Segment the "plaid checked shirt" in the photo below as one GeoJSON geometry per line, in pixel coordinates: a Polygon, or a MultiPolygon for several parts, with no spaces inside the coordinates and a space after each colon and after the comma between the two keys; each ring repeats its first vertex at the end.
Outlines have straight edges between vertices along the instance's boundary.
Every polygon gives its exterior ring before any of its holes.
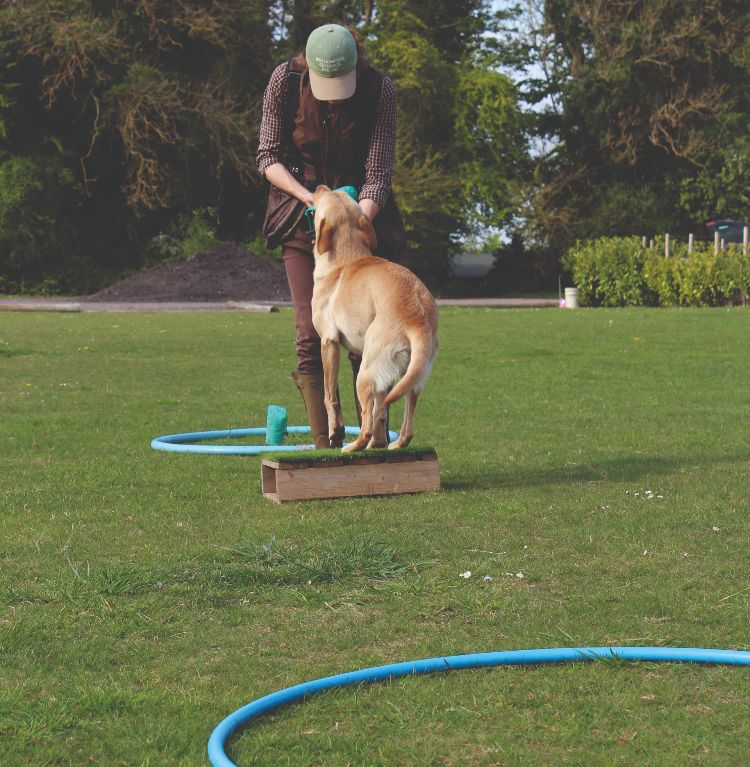
{"type": "MultiPolygon", "coordinates": [[[[365,165],[365,182],[358,198],[374,200],[382,209],[387,201],[391,191],[391,182],[395,161],[396,111],[396,92],[392,80],[386,76],[383,80],[380,98],[365,165]]],[[[286,64],[281,64],[273,71],[264,94],[259,144],[256,161],[259,172],[263,177],[268,167],[279,162],[284,128],[285,74],[286,64]]]]}

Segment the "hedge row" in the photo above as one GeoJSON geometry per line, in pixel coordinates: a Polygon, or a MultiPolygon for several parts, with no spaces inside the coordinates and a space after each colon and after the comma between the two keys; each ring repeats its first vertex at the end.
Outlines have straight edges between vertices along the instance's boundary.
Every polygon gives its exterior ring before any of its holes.
{"type": "Polygon", "coordinates": [[[750,296],[750,257],[744,256],[741,246],[731,245],[716,255],[713,243],[696,242],[692,254],[688,254],[687,243],[674,243],[670,248],[670,258],[664,257],[663,241],[652,248],[644,248],[639,237],[608,237],[578,243],[563,256],[563,265],[570,272],[579,291],[579,304],[586,306],[713,306],[747,304],[750,296]]]}

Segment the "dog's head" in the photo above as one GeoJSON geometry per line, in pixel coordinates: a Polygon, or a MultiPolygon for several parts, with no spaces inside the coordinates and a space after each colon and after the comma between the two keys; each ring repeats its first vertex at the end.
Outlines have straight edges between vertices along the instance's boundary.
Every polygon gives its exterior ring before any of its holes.
{"type": "Polygon", "coordinates": [[[313,199],[315,214],[316,251],[321,255],[332,250],[335,238],[341,241],[341,246],[363,244],[371,250],[377,246],[377,239],[371,221],[364,213],[356,201],[343,191],[333,191],[325,185],[321,185],[316,188],[313,199]]]}

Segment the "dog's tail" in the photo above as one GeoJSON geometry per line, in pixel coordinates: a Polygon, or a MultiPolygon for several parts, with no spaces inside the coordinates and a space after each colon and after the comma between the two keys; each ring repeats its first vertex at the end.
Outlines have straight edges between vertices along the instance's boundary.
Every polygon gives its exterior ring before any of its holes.
{"type": "Polygon", "coordinates": [[[386,397],[385,404],[389,405],[403,397],[407,392],[416,387],[421,390],[424,386],[429,375],[437,348],[437,339],[433,339],[433,333],[429,328],[421,327],[411,332],[407,331],[411,349],[411,354],[408,366],[403,376],[395,385],[386,397]]]}

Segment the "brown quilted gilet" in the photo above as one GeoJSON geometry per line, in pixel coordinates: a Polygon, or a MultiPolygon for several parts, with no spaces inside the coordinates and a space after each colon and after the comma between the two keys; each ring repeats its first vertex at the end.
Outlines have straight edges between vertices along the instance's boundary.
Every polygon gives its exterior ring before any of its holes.
{"type": "Polygon", "coordinates": [[[299,103],[292,135],[292,143],[301,160],[316,169],[316,183],[326,184],[332,188],[351,185],[360,190],[365,180],[365,163],[369,148],[371,134],[381,93],[383,75],[372,67],[368,67],[358,73],[357,89],[351,98],[336,105],[330,105],[315,98],[310,87],[308,70],[303,58],[298,56],[291,63],[291,68],[302,72],[299,103]]]}

